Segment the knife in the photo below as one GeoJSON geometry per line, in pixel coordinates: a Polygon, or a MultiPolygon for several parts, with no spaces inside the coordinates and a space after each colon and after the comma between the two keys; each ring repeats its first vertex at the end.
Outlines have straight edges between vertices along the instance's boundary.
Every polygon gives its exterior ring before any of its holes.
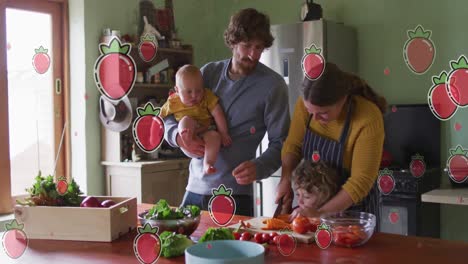
{"type": "Polygon", "coordinates": [[[276,218],[280,213],[282,209],[283,202],[283,198],[285,197],[281,197],[278,203],[278,205],[273,215],[273,218],[276,218]]]}

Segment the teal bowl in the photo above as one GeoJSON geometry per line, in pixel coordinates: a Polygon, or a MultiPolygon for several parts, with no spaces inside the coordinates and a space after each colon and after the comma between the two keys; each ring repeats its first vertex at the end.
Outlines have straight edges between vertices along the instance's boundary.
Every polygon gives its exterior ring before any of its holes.
{"type": "Polygon", "coordinates": [[[193,245],[185,250],[185,262],[191,264],[212,264],[216,263],[225,264],[264,264],[264,256],[265,248],[261,245],[253,242],[233,240],[218,240],[216,241],[210,241],[193,245]]]}

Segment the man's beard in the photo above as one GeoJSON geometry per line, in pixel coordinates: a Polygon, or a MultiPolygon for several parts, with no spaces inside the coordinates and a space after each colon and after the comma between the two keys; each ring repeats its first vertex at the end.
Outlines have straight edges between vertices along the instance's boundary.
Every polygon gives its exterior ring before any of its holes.
{"type": "Polygon", "coordinates": [[[243,75],[247,75],[253,72],[258,63],[258,61],[253,61],[248,58],[242,58],[241,60],[241,64],[240,62],[239,67],[243,75]]]}

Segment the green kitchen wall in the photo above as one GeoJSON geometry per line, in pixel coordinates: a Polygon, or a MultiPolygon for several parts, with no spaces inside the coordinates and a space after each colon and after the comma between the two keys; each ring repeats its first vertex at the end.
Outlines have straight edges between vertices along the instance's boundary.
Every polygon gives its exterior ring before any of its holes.
{"type": "MultiPolygon", "coordinates": [[[[355,28],[358,35],[358,71],[375,89],[386,97],[390,104],[426,103],[428,91],[432,85],[431,77],[443,71],[450,71],[450,61],[456,59],[463,54],[468,54],[468,34],[466,34],[466,10],[468,10],[468,0],[450,0],[444,1],[424,0],[323,0],[316,2],[322,5],[325,19],[341,22],[355,28]],[[431,39],[436,46],[436,57],[433,65],[425,74],[417,75],[410,72],[403,59],[403,46],[407,39],[407,30],[415,28],[419,24],[432,31],[431,39]],[[387,67],[389,75],[383,74],[387,67]]],[[[241,8],[252,7],[269,14],[272,24],[299,22],[300,5],[306,0],[174,0],[175,24],[182,42],[194,45],[195,65],[201,66],[207,62],[230,57],[230,51],[223,43],[223,32],[229,20],[230,15],[241,8]]],[[[69,0],[73,1],[84,1],[86,60],[86,92],[89,98],[86,103],[86,164],[88,193],[100,194],[104,192],[104,179],[95,175],[104,175],[100,162],[100,136],[100,127],[97,108],[99,93],[95,87],[92,73],[94,63],[98,55],[97,43],[103,27],[108,27],[131,33],[135,33],[137,1],[119,0],[69,0]]],[[[459,144],[468,149],[468,108],[459,110],[451,120],[442,122],[442,164],[446,163],[449,148],[459,144]],[[459,131],[455,131],[454,126],[457,121],[464,127],[459,131]]],[[[441,205],[441,238],[468,241],[468,226],[463,224],[468,221],[468,207],[441,205]]],[[[448,175],[444,174],[441,178],[443,187],[449,187],[448,175]]],[[[153,0],[156,6],[162,6],[165,0],[153,0]]]]}

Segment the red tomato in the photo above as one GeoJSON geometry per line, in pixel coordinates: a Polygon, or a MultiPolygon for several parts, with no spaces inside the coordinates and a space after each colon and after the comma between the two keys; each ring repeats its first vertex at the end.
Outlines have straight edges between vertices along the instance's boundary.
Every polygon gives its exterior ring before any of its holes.
{"type": "Polygon", "coordinates": [[[250,233],[248,232],[244,232],[241,234],[241,238],[244,238],[244,240],[250,240],[252,237],[250,233]]]}
{"type": "Polygon", "coordinates": [[[233,233],[235,240],[239,240],[241,236],[238,232],[233,232],[233,233]]]}
{"type": "Polygon", "coordinates": [[[294,232],[301,234],[303,234],[309,231],[311,225],[309,221],[306,217],[298,216],[293,220],[292,227],[294,232]]]}
{"type": "Polygon", "coordinates": [[[239,240],[242,241],[250,241],[250,238],[246,238],[248,237],[241,236],[239,240]]]}
{"type": "Polygon", "coordinates": [[[271,239],[270,234],[266,233],[264,233],[262,234],[262,238],[263,242],[261,243],[268,243],[270,240],[271,239]]]}
{"type": "Polygon", "coordinates": [[[277,232],[274,232],[270,233],[270,240],[274,239],[274,237],[278,236],[278,233],[277,232]]]}
{"type": "Polygon", "coordinates": [[[256,233],[254,236],[254,238],[255,242],[260,244],[263,243],[263,234],[261,233],[256,233]]]}
{"type": "Polygon", "coordinates": [[[280,235],[278,235],[273,238],[273,242],[276,246],[278,244],[280,237],[280,235]]]}

